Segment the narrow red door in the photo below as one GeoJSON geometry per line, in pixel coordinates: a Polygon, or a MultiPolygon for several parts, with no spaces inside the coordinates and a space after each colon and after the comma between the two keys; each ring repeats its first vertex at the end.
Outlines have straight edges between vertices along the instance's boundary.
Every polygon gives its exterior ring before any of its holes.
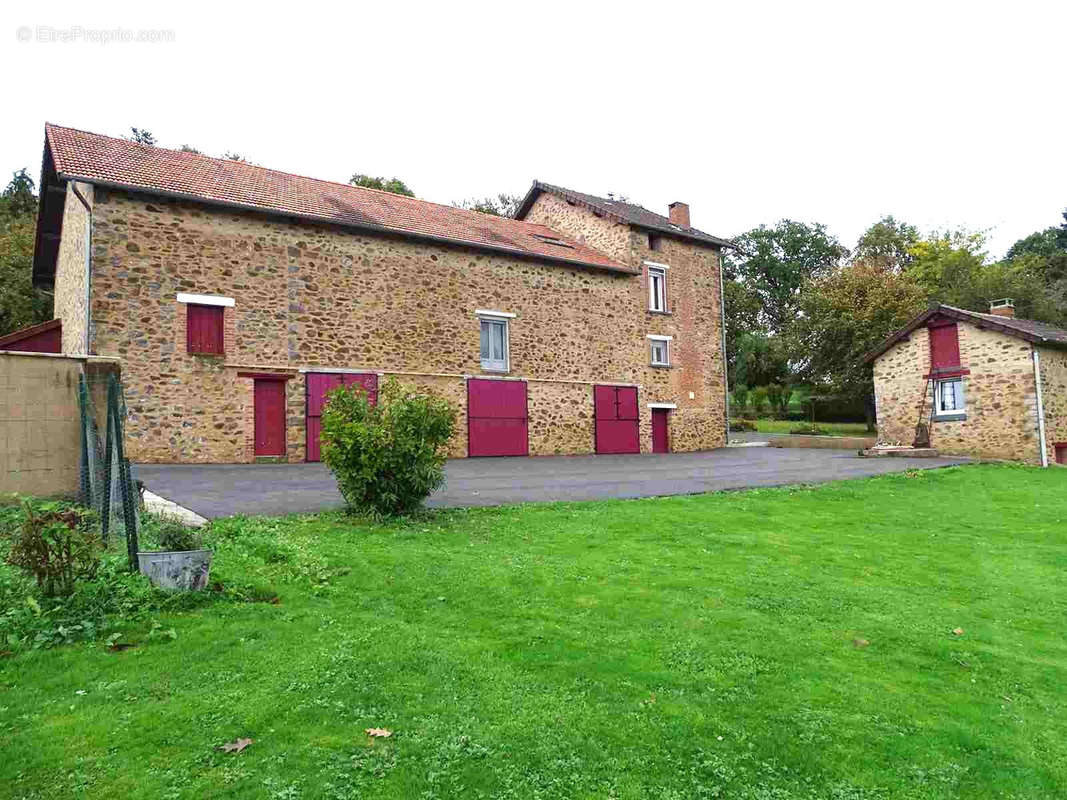
{"type": "Polygon", "coordinates": [[[321,415],[329,392],[340,386],[360,385],[365,389],[371,403],[376,403],[378,383],[376,373],[308,373],[306,385],[307,408],[306,415],[306,429],[307,461],[321,461],[321,415]]]}
{"type": "Polygon", "coordinates": [[[640,453],[639,425],[636,387],[620,387],[599,385],[594,387],[595,437],[595,452],[600,454],[640,453]]]}
{"type": "Polygon", "coordinates": [[[254,456],[282,456],[286,454],[285,431],[285,380],[255,379],[254,384],[254,456]]]}
{"type": "Polygon", "coordinates": [[[468,455],[472,457],[481,456],[528,456],[528,424],[527,385],[525,381],[470,379],[468,383],[468,455]]]}
{"type": "Polygon", "coordinates": [[[655,453],[669,453],[670,449],[669,442],[668,409],[654,408],[652,412],[652,451],[655,453]]]}

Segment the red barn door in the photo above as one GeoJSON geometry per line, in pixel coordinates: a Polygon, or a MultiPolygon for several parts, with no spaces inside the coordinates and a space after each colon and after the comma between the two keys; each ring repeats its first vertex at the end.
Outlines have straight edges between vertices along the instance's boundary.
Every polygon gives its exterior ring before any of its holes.
{"type": "Polygon", "coordinates": [[[284,456],[286,452],[285,421],[285,381],[276,379],[255,379],[254,384],[254,456],[284,456]]]}
{"type": "Polygon", "coordinates": [[[321,461],[321,415],[329,392],[340,386],[350,386],[358,384],[364,388],[371,403],[376,403],[378,386],[377,375],[373,373],[307,373],[306,392],[307,400],[306,423],[307,462],[321,461]]]}
{"type": "Polygon", "coordinates": [[[481,456],[528,456],[528,430],[527,385],[525,381],[470,379],[468,383],[468,455],[472,457],[481,456]]]}
{"type": "Polygon", "coordinates": [[[652,453],[670,453],[669,434],[669,413],[668,409],[662,408],[653,408],[651,421],[652,425],[652,453]]]}
{"type": "Polygon", "coordinates": [[[595,452],[600,454],[640,453],[640,446],[637,395],[637,387],[620,387],[599,385],[594,387],[595,429],[595,452]]]}

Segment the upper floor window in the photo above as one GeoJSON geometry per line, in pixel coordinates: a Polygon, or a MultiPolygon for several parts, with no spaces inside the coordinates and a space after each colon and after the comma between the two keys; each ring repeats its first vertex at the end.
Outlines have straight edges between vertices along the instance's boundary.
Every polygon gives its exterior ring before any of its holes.
{"type": "Polygon", "coordinates": [[[225,351],[224,323],[225,319],[225,308],[234,306],[233,298],[210,295],[178,294],[177,301],[186,305],[187,352],[191,354],[222,355],[225,351]]]}
{"type": "Polygon", "coordinates": [[[670,366],[670,348],[671,336],[649,335],[647,337],[650,343],[650,364],[654,366],[670,366]]]}
{"type": "Polygon", "coordinates": [[[966,409],[963,391],[963,381],[959,378],[936,381],[935,406],[935,417],[955,416],[965,414],[966,409]]]}
{"type": "Polygon", "coordinates": [[[650,232],[648,235],[648,246],[649,250],[657,252],[661,250],[662,242],[661,237],[658,235],[650,232]]]}
{"type": "Polygon", "coordinates": [[[510,359],[509,355],[510,341],[509,322],[516,314],[492,311],[479,310],[475,312],[479,319],[480,325],[480,362],[483,370],[497,372],[508,372],[510,368],[510,359]]]}
{"type": "Polygon", "coordinates": [[[649,310],[656,312],[667,312],[666,295],[666,282],[667,271],[665,267],[649,265],[647,268],[648,272],[649,304],[649,310]]]}

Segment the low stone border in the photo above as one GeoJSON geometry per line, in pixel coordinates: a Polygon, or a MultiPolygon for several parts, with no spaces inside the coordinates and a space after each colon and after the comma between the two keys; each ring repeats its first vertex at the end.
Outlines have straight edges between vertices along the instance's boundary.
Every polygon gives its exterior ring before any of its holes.
{"type": "Polygon", "coordinates": [[[768,434],[775,437],[769,441],[770,446],[782,448],[837,449],[858,451],[874,447],[877,442],[877,437],[852,437],[814,436],[795,434],[786,434],[778,435],[768,434]]]}
{"type": "Polygon", "coordinates": [[[208,520],[192,511],[145,489],[143,493],[143,497],[145,510],[158,515],[176,518],[187,525],[194,527],[200,527],[206,524],[208,520]]]}

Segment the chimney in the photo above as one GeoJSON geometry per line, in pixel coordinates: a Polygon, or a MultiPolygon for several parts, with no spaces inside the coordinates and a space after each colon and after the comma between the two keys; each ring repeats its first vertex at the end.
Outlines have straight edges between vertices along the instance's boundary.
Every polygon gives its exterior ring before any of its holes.
{"type": "Polygon", "coordinates": [[[1015,318],[1015,309],[1013,299],[1009,298],[999,299],[991,302],[990,307],[991,314],[1008,318],[1015,318]]]}
{"type": "Polygon", "coordinates": [[[690,210],[688,204],[681,202],[674,202],[669,205],[669,219],[671,223],[679,226],[686,227],[690,227],[690,210]]]}

